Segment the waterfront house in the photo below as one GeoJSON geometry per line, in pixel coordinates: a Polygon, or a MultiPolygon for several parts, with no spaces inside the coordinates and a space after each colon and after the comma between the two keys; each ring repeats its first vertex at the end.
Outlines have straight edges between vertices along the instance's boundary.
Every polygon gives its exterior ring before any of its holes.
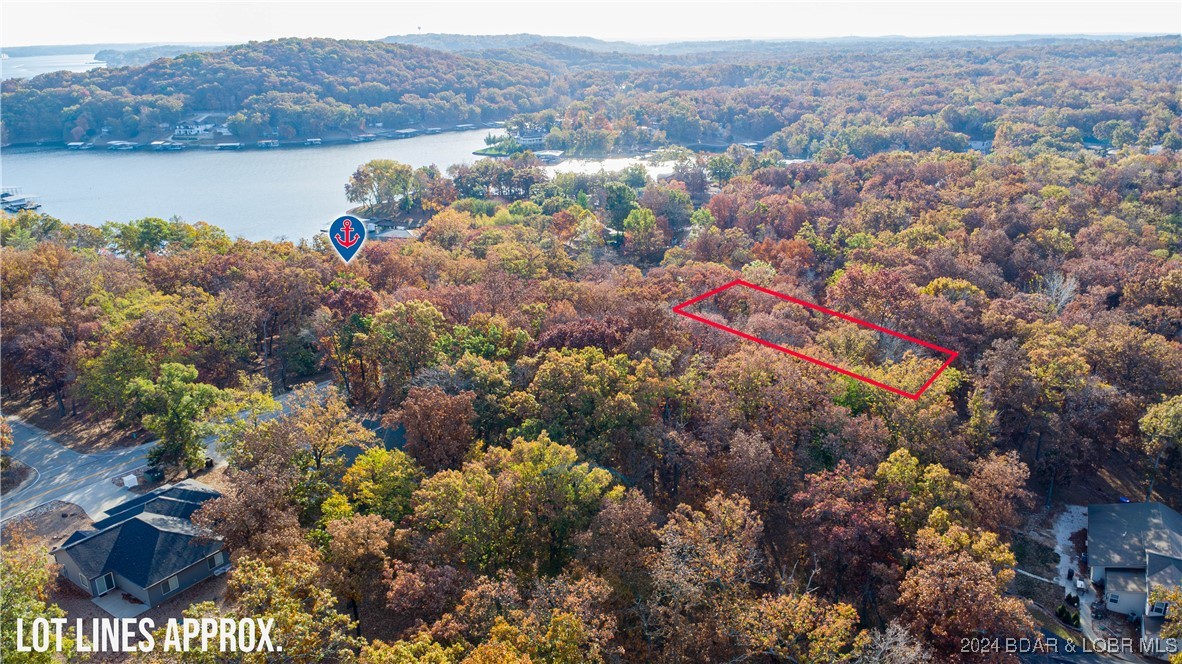
{"type": "Polygon", "coordinates": [[[545,138],[549,133],[539,130],[525,130],[512,135],[513,140],[524,149],[535,150],[544,147],[545,138]]]}
{"type": "Polygon", "coordinates": [[[65,577],[95,598],[116,589],[133,596],[148,606],[155,606],[197,583],[229,570],[228,552],[220,538],[194,524],[190,518],[205,502],[221,495],[217,491],[194,480],[186,480],[173,485],[166,485],[107,510],[106,517],[93,524],[93,528],[75,532],[53,554],[65,577]]]}

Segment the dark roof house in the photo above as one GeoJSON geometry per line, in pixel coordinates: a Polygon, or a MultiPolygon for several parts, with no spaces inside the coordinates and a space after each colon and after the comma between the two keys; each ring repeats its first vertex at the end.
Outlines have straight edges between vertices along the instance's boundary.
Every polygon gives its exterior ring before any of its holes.
{"type": "Polygon", "coordinates": [[[216,536],[194,524],[190,518],[205,502],[220,495],[217,491],[194,480],[186,480],[175,485],[167,485],[125,502],[107,511],[106,517],[96,522],[93,529],[77,531],[53,552],[63,574],[74,583],[96,597],[118,587],[150,607],[211,576],[226,571],[228,559],[224,545],[216,536]]]}
{"type": "Polygon", "coordinates": [[[1124,503],[1091,505],[1088,509],[1088,564],[1094,568],[1118,568],[1147,569],[1147,555],[1151,553],[1182,560],[1182,515],[1162,503],[1124,503]]]}
{"type": "Polygon", "coordinates": [[[1144,654],[1164,659],[1168,649],[1159,638],[1164,619],[1168,612],[1179,610],[1166,603],[1149,601],[1155,588],[1182,585],[1182,515],[1164,504],[1152,502],[1090,505],[1088,509],[1087,550],[1092,582],[1102,585],[1106,607],[1111,611],[1141,618],[1144,654]]]}

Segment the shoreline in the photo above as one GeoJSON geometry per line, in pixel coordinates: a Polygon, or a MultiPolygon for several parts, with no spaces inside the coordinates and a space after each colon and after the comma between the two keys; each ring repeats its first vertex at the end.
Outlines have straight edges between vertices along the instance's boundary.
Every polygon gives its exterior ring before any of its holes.
{"type": "MultiPolygon", "coordinates": [[[[301,142],[280,143],[274,146],[262,146],[241,142],[239,147],[220,147],[215,144],[186,145],[182,150],[157,149],[149,144],[140,144],[132,149],[120,150],[97,144],[88,149],[68,148],[64,142],[51,145],[23,144],[12,144],[0,146],[3,153],[20,154],[39,154],[69,152],[88,153],[103,153],[110,152],[121,153],[152,154],[225,152],[229,153],[244,152],[268,152],[343,146],[390,141],[402,142],[439,134],[421,134],[408,138],[381,137],[367,141],[355,141],[349,138],[337,139],[323,139],[318,144],[308,144],[301,142]]],[[[613,159],[643,159],[670,145],[639,152],[633,151],[618,153],[566,154],[557,162],[545,165],[550,166],[567,161],[601,161],[613,159]]],[[[475,157],[493,159],[506,159],[522,153],[496,154],[485,154],[481,148],[470,153],[475,157]]]]}
{"type": "Polygon", "coordinates": [[[182,149],[164,149],[153,146],[151,142],[124,141],[135,143],[134,147],[127,149],[115,149],[109,146],[123,139],[112,140],[105,143],[92,143],[92,147],[83,149],[69,147],[69,142],[48,140],[0,145],[0,149],[20,154],[48,152],[97,152],[101,151],[142,153],[222,152],[264,151],[358,144],[386,141],[404,141],[412,139],[449,133],[465,133],[477,131],[503,132],[503,128],[479,126],[465,129],[448,128],[436,133],[428,133],[424,131],[411,136],[394,136],[389,133],[375,134],[365,140],[355,140],[358,135],[341,137],[281,140],[277,139],[258,139],[276,141],[275,145],[260,146],[258,141],[233,140],[231,136],[220,142],[191,142],[170,137],[154,139],[182,145],[182,149]],[[315,139],[317,143],[307,143],[315,139]]]}

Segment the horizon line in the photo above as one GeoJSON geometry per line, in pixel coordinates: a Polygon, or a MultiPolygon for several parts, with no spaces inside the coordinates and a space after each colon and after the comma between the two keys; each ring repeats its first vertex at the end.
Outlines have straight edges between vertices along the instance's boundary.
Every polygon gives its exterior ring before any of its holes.
{"type": "Polygon", "coordinates": [[[1076,39],[1112,39],[1158,37],[1182,37],[1182,31],[1176,32],[1071,32],[1057,33],[1049,32],[1023,33],[920,35],[893,34],[879,35],[861,35],[855,34],[809,37],[724,37],[708,39],[672,39],[662,38],[640,39],[597,37],[584,34],[545,34],[529,32],[490,32],[486,33],[428,32],[393,34],[375,38],[341,37],[322,35],[272,37],[242,41],[159,41],[137,42],[71,42],[0,45],[0,52],[18,49],[76,46],[80,47],[130,47],[147,48],[161,46],[184,46],[203,47],[228,46],[285,39],[329,39],[343,41],[384,42],[389,39],[404,37],[440,36],[449,37],[504,37],[522,35],[536,36],[545,39],[589,39],[607,43],[619,43],[637,46],[663,46],[683,44],[720,44],[736,42],[767,43],[798,42],[825,42],[847,40],[893,40],[916,41],[951,40],[1027,40],[1045,38],[1076,39]]]}

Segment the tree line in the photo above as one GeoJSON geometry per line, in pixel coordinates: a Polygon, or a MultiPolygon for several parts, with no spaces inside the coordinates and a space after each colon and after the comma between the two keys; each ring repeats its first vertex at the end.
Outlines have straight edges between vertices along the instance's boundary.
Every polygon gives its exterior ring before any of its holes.
{"type": "Polygon", "coordinates": [[[230,116],[229,126],[240,138],[317,136],[327,130],[360,131],[380,121],[386,128],[512,118],[511,127],[546,132],[545,147],[577,154],[604,154],[644,150],[668,144],[724,146],[737,142],[763,141],[786,157],[835,161],[847,155],[862,158],[888,150],[963,150],[988,145],[1031,153],[1075,154],[1084,149],[1182,147],[1182,122],[1176,88],[1178,36],[1121,40],[1066,39],[1049,41],[850,44],[759,44],[675,55],[594,52],[555,44],[451,53],[400,44],[320,39],[284,39],[233,46],[218,52],[180,54],[139,66],[52,73],[3,83],[4,141],[83,140],[101,134],[122,137],[156,133],[197,112],[220,111],[230,116]]]}
{"type": "Polygon", "coordinates": [[[472,58],[410,46],[362,41],[293,38],[237,45],[216,51],[184,53],[138,66],[96,68],[85,72],[58,71],[27,79],[10,79],[3,82],[3,129],[5,142],[91,139],[103,133],[117,138],[156,135],[195,113],[220,112],[228,114],[230,127],[240,138],[277,134],[285,138],[316,136],[327,130],[359,131],[377,122],[391,127],[502,118],[543,107],[547,97],[548,73],[533,67],[472,58]]]}

